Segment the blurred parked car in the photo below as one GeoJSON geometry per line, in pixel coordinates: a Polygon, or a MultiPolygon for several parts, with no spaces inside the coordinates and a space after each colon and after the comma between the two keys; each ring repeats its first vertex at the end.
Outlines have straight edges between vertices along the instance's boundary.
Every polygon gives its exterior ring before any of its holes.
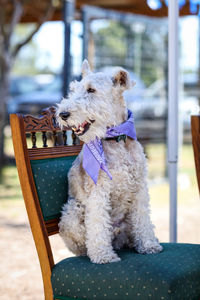
{"type": "Polygon", "coordinates": [[[124,95],[128,108],[132,110],[134,115],[136,129],[138,138],[144,141],[159,142],[163,142],[166,138],[166,90],[160,87],[160,83],[156,81],[156,82],[152,84],[149,88],[145,88],[144,90],[140,92],[140,97],[133,97],[135,92],[134,90],[138,84],[136,80],[136,86],[131,89],[124,92],[124,95]]]}
{"type": "MultiPolygon", "coordinates": [[[[146,88],[144,83],[137,75],[130,71],[129,72],[132,80],[136,82],[136,85],[131,89],[124,92],[124,96],[128,107],[133,111],[134,115],[137,133],[139,139],[155,142],[162,142],[166,139],[167,121],[167,95],[166,82],[163,80],[159,80],[155,82],[147,88],[146,88]]],[[[36,115],[40,113],[42,109],[54,105],[62,99],[62,80],[61,76],[47,75],[45,75],[14,77],[11,82],[10,89],[10,98],[7,105],[8,114],[19,112],[25,114],[29,114],[36,115]]],[[[180,105],[179,114],[185,137],[186,133],[190,133],[190,115],[195,112],[198,112],[198,98],[200,98],[199,89],[197,83],[197,77],[190,74],[187,74],[184,78],[184,92],[180,93],[180,105]]],[[[113,70],[113,67],[107,67],[100,70],[112,74],[113,70]]],[[[81,78],[74,78],[78,80],[81,78]]]]}
{"type": "Polygon", "coordinates": [[[32,76],[22,77],[16,77],[11,80],[10,91],[10,98],[7,104],[7,108],[8,114],[13,113],[33,114],[34,115],[38,114],[42,109],[50,106],[55,105],[56,102],[60,102],[62,95],[61,91],[62,89],[62,84],[61,77],[52,75],[48,75],[43,75],[32,76]]]}
{"type": "MultiPolygon", "coordinates": [[[[157,141],[162,141],[166,138],[167,124],[167,116],[168,112],[167,105],[167,88],[165,80],[158,80],[148,87],[142,94],[141,99],[136,99],[133,97],[134,93],[134,88],[128,91],[127,90],[128,96],[124,95],[128,106],[134,113],[138,135],[142,139],[149,139],[157,141]]],[[[195,77],[184,76],[184,84],[179,96],[179,121],[180,129],[184,134],[184,141],[188,140],[188,135],[190,135],[190,118],[191,114],[198,112],[198,105],[199,101],[200,93],[197,88],[197,82],[193,82],[195,77]]]]}

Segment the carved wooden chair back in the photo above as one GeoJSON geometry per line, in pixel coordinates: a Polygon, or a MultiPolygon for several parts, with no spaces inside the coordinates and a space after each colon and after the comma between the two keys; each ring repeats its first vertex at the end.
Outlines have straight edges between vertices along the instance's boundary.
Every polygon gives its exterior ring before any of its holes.
{"type": "Polygon", "coordinates": [[[199,191],[200,193],[200,115],[195,115],[197,116],[191,116],[191,124],[192,140],[193,146],[194,156],[196,171],[197,180],[198,184],[199,191]]]}
{"type": "Polygon", "coordinates": [[[51,273],[54,263],[52,252],[49,240],[49,236],[58,233],[58,224],[61,208],[67,197],[68,188],[67,181],[67,174],[72,163],[81,150],[82,145],[68,127],[61,130],[56,123],[55,118],[55,108],[50,108],[42,112],[41,117],[37,118],[29,115],[13,114],[10,117],[11,128],[16,161],[20,182],[32,232],[35,242],[40,262],[43,279],[45,295],[45,299],[53,299],[51,283],[51,273]]]}

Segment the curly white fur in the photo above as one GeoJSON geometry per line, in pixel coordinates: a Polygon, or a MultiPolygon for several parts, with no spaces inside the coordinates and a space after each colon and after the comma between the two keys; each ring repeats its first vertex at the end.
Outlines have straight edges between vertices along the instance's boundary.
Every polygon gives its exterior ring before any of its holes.
{"type": "MultiPolygon", "coordinates": [[[[147,185],[147,174],[146,159],[142,147],[139,142],[128,138],[126,142],[122,141],[119,142],[102,140],[103,146],[108,168],[112,176],[112,181],[104,171],[100,170],[97,184],[95,184],[82,167],[82,151],[78,156],[69,172],[69,197],[68,202],[64,205],[61,219],[59,225],[61,235],[67,247],[73,252],[78,255],[88,255],[93,263],[102,263],[115,262],[121,260],[114,251],[125,246],[136,249],[140,253],[155,253],[160,252],[162,248],[154,234],[154,227],[151,222],[150,218],[149,197],[147,185]]],[[[104,138],[108,127],[119,125],[127,119],[127,110],[123,96],[123,91],[131,87],[131,83],[129,75],[126,70],[119,68],[114,73],[112,78],[104,73],[91,73],[88,62],[84,61],[82,69],[83,79],[79,82],[72,82],[70,87],[71,91],[68,98],[62,100],[57,109],[57,119],[60,125],[75,126],[77,127],[85,121],[89,122],[95,120],[90,126],[89,130],[79,138],[86,143],[96,138],[94,137],[104,138]],[[64,122],[59,115],[61,112],[69,112],[71,116],[64,122]],[[87,92],[89,88],[93,89],[92,93],[87,92]]]]}

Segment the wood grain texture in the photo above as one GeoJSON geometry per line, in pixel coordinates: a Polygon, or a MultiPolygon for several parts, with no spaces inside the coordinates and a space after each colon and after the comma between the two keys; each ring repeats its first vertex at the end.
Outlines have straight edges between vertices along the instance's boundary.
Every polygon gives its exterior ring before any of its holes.
{"type": "Polygon", "coordinates": [[[52,220],[45,221],[45,225],[49,236],[52,235],[57,234],[59,231],[58,224],[59,220],[57,217],[56,219],[52,219],[52,220]]]}
{"type": "Polygon", "coordinates": [[[34,148],[28,149],[28,154],[30,159],[32,160],[49,158],[62,157],[68,156],[77,155],[79,154],[82,148],[82,145],[75,145],[73,146],[60,146],[44,148],[34,148]]]}
{"type": "MultiPolygon", "coordinates": [[[[156,10],[150,9],[147,5],[145,1],[137,0],[116,0],[118,1],[112,0],[75,0],[76,8],[76,15],[75,13],[76,18],[80,19],[80,13],[83,5],[90,5],[97,6],[102,8],[116,10],[124,12],[157,17],[167,17],[168,13],[167,8],[163,0],[161,0],[162,4],[161,9],[156,10]]],[[[21,18],[21,22],[34,22],[32,23],[38,22],[38,17],[41,17],[44,13],[47,1],[47,0],[40,1],[38,0],[30,4],[29,2],[25,2],[24,7],[25,12],[21,18]]],[[[62,20],[62,2],[55,2],[56,4],[54,12],[50,20],[62,20]]],[[[186,0],[186,4],[180,10],[180,16],[187,15],[191,15],[190,9],[190,5],[189,0],[186,0]]],[[[12,10],[10,13],[11,14],[12,10]]]]}
{"type": "MultiPolygon", "coordinates": [[[[24,123],[24,128],[25,132],[39,132],[50,131],[52,132],[60,130],[61,132],[61,128],[58,125],[56,121],[55,113],[55,109],[54,107],[50,107],[43,110],[40,117],[37,117],[37,118],[31,115],[27,115],[23,116],[21,115],[23,119],[24,123]]],[[[67,130],[72,130],[69,128],[65,127],[62,129],[67,130]]]]}
{"type": "Polygon", "coordinates": [[[194,156],[196,171],[197,180],[198,184],[199,192],[200,194],[200,116],[198,115],[196,116],[191,116],[191,124],[192,140],[193,146],[194,156]]]}
{"type": "MultiPolygon", "coordinates": [[[[55,122],[54,115],[55,111],[49,109],[44,112],[42,117],[37,118],[30,116],[24,116],[20,114],[14,114],[10,115],[10,120],[15,157],[22,191],[30,224],[39,259],[42,273],[44,288],[45,300],[53,300],[53,293],[51,283],[51,273],[54,265],[54,261],[50,243],[49,236],[58,233],[58,225],[59,219],[55,219],[47,221],[44,221],[39,201],[31,167],[30,160],[53,158],[75,155],[79,154],[82,148],[82,145],[62,146],[46,147],[46,137],[44,133],[48,131],[53,132],[62,131],[55,122]],[[41,132],[43,133],[43,148],[36,148],[37,141],[34,133],[41,132]],[[32,137],[34,148],[29,149],[27,148],[26,133],[30,133],[32,137]]],[[[70,128],[66,128],[63,130],[71,130],[70,128]]]]}
{"type": "Polygon", "coordinates": [[[33,236],[38,254],[41,268],[44,286],[45,300],[53,300],[53,295],[51,283],[51,270],[54,264],[54,262],[46,228],[44,223],[34,182],[27,150],[26,140],[22,117],[12,114],[10,117],[11,129],[12,131],[13,143],[15,154],[16,163],[23,195],[30,224],[33,236]]]}

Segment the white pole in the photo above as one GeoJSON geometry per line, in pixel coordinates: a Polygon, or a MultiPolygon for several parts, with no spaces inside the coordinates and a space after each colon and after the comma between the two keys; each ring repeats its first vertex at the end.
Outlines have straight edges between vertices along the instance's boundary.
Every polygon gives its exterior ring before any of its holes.
{"type": "Polygon", "coordinates": [[[168,9],[168,22],[169,26],[168,33],[168,82],[169,86],[168,97],[168,166],[169,174],[170,196],[170,242],[177,242],[177,173],[178,151],[178,57],[179,59],[178,50],[178,21],[179,13],[178,0],[169,0],[168,9]]]}

